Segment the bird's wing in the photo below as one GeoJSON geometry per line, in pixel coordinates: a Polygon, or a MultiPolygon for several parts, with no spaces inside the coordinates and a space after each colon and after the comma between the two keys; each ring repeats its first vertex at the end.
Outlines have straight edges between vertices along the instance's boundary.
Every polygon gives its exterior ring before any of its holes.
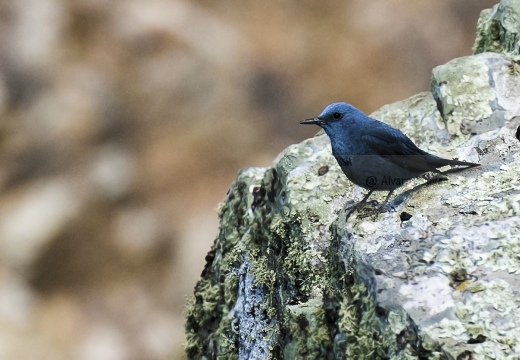
{"type": "Polygon", "coordinates": [[[378,154],[384,158],[410,171],[421,173],[432,171],[437,171],[435,168],[451,164],[457,165],[454,160],[447,160],[430,154],[420,149],[405,135],[399,130],[374,119],[374,123],[363,131],[361,138],[365,145],[373,152],[378,154]]]}

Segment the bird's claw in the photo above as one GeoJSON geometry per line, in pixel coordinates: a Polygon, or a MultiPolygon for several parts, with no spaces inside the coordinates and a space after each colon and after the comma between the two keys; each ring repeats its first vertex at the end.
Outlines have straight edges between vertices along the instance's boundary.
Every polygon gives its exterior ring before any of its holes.
{"type": "Polygon", "coordinates": [[[396,211],[394,207],[389,204],[379,204],[376,202],[375,206],[365,206],[364,208],[360,209],[358,218],[362,219],[363,218],[373,217],[373,221],[374,220],[378,217],[377,216],[383,213],[395,212],[396,211]]]}

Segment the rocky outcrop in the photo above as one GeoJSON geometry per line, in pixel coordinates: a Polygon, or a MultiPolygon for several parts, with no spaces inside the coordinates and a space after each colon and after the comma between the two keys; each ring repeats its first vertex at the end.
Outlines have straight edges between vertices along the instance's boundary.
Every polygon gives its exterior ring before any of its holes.
{"type": "MultiPolygon", "coordinates": [[[[520,1],[508,0],[481,14],[474,55],[453,60],[433,70],[431,91],[382,108],[371,115],[401,129],[422,148],[435,154],[480,163],[482,167],[447,176],[446,180],[427,185],[421,178],[406,184],[391,204],[395,210],[373,217],[360,210],[346,219],[346,214],[362,195],[344,176],[332,156],[328,138],[321,133],[282,152],[269,168],[249,168],[240,172],[219,209],[220,233],[206,258],[207,263],[186,311],[187,354],[189,358],[286,359],[346,358],[353,359],[493,359],[516,358],[520,352],[520,145],[520,73],[518,32],[520,1]]],[[[385,193],[374,198],[381,201],[385,193]]]]}

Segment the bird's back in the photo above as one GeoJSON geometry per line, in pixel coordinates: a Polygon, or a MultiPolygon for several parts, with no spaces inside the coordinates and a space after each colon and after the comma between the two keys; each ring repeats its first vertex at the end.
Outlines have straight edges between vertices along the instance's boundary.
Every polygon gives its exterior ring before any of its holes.
{"type": "Polygon", "coordinates": [[[375,190],[385,190],[390,191],[402,186],[405,182],[426,172],[439,172],[438,168],[448,165],[456,165],[471,166],[475,164],[441,158],[426,152],[417,147],[405,134],[389,125],[361,114],[345,122],[330,136],[333,153],[346,176],[354,183],[365,188],[375,190]]]}

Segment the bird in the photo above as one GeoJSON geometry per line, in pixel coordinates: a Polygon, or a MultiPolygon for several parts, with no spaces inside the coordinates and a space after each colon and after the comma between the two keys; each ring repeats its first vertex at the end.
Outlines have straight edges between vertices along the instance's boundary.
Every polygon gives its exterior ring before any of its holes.
{"type": "Polygon", "coordinates": [[[318,117],[301,120],[300,124],[308,125],[312,124],[320,126],[329,137],[333,155],[344,174],[351,182],[369,191],[357,206],[365,203],[374,191],[388,191],[386,198],[380,209],[382,211],[395,190],[402,186],[408,181],[425,173],[432,172],[438,174],[444,174],[456,172],[478,166],[481,164],[442,158],[424,151],[415,145],[412,140],[399,130],[385,123],[367,116],[360,110],[345,102],[338,102],[327,105],[318,117]],[[438,169],[448,165],[453,167],[445,171],[438,169]]]}

